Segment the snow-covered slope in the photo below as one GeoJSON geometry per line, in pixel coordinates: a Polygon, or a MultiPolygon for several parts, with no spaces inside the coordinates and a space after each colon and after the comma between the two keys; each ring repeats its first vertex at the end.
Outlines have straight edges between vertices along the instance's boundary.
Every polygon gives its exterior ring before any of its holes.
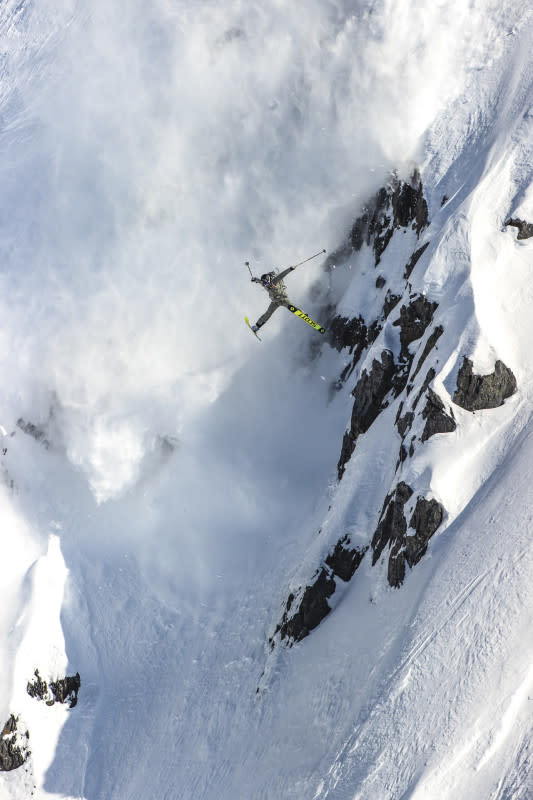
{"type": "Polygon", "coordinates": [[[98,1],[49,7],[8,1],[0,9],[1,203],[1,519],[4,533],[0,596],[2,765],[19,767],[0,774],[0,798],[290,800],[481,798],[524,800],[532,795],[533,613],[531,515],[533,374],[530,364],[532,279],[533,13],[525,2],[312,2],[303,11],[272,4],[131,2],[125,12],[98,1]],[[289,295],[329,327],[325,339],[281,309],[265,328],[261,344],[248,334],[241,316],[261,314],[264,301],[241,262],[249,258],[255,273],[301,260],[324,245],[330,253],[324,263],[311,262],[289,278],[289,295]]]}

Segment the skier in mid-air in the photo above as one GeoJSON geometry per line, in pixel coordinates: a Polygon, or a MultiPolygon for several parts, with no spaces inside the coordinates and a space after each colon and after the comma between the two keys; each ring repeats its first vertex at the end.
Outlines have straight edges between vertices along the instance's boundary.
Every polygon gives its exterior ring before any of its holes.
{"type": "Polygon", "coordinates": [[[288,308],[292,305],[288,298],[286,286],[283,279],[296,268],[290,266],[279,275],[275,270],[264,274],[259,278],[252,277],[252,282],[259,283],[268,293],[271,300],[270,304],[264,314],[260,316],[256,323],[250,327],[256,332],[268,321],[277,308],[284,306],[288,308]]]}
{"type": "MultiPolygon", "coordinates": [[[[284,307],[300,318],[320,333],[324,333],[324,328],[313,320],[303,311],[294,305],[289,299],[284,281],[284,278],[300,264],[289,267],[279,274],[276,270],[262,274],[260,278],[252,276],[251,278],[252,282],[258,283],[268,292],[271,302],[264,314],[260,316],[255,324],[251,325],[247,317],[245,317],[245,321],[257,337],[257,332],[270,318],[277,308],[284,307]]],[[[310,260],[327,251],[323,250],[303,262],[310,260]]],[[[251,273],[249,262],[245,262],[247,266],[251,273]]]]}

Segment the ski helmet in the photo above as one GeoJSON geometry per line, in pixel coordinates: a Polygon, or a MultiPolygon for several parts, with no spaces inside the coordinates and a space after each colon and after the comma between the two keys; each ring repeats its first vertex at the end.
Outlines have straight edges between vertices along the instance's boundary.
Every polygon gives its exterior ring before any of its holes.
{"type": "Polygon", "coordinates": [[[262,275],[261,276],[261,282],[266,285],[270,285],[272,283],[273,277],[274,274],[270,272],[271,273],[266,273],[262,275]]]}

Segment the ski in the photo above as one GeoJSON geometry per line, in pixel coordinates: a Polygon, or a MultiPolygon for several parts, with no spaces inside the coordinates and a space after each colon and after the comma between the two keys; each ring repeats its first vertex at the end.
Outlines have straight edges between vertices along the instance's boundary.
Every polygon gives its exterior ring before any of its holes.
{"type": "Polygon", "coordinates": [[[320,333],[323,334],[325,333],[325,328],[318,323],[311,319],[305,312],[298,308],[292,305],[287,305],[288,309],[294,314],[320,333]]]}
{"type": "Polygon", "coordinates": [[[259,341],[261,341],[261,339],[258,335],[253,329],[251,325],[247,316],[246,317],[245,315],[244,320],[246,324],[259,341]]]}

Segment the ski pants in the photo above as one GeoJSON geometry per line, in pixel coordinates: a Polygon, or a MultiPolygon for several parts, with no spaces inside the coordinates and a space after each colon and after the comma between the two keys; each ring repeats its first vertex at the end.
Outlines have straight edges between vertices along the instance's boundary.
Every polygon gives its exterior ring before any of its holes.
{"type": "Polygon", "coordinates": [[[258,328],[264,325],[270,318],[277,308],[282,307],[288,307],[290,304],[288,300],[286,301],[275,301],[271,302],[265,313],[258,319],[256,324],[258,328]]]}

